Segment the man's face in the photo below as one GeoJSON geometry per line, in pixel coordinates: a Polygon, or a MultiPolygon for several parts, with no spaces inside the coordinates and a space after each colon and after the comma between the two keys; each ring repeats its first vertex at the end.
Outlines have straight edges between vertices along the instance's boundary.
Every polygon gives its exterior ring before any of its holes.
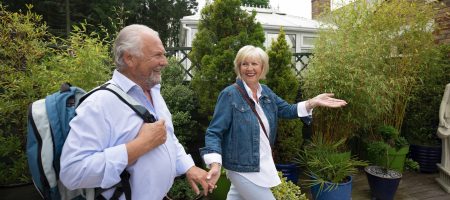
{"type": "Polygon", "coordinates": [[[159,84],[161,81],[161,70],[168,65],[167,59],[165,56],[165,50],[160,39],[158,37],[147,35],[145,35],[143,39],[142,50],[142,56],[133,56],[134,61],[132,66],[130,66],[130,73],[131,77],[129,77],[144,89],[148,90],[155,85],[159,84]]]}

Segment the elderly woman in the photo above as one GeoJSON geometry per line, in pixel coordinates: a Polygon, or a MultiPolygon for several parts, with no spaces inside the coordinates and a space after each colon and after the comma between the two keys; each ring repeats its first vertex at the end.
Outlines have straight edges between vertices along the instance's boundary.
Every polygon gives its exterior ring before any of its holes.
{"type": "Polygon", "coordinates": [[[232,184],[227,196],[228,200],[271,200],[275,199],[269,188],[276,186],[281,183],[276,170],[271,151],[271,147],[275,142],[278,118],[284,118],[291,119],[300,118],[308,125],[311,121],[311,113],[313,108],[317,106],[334,107],[341,107],[346,105],[346,101],[333,98],[331,93],[321,94],[309,100],[295,104],[290,104],[279,97],[265,85],[259,83],[259,79],[264,79],[269,70],[268,55],[261,48],[248,45],[239,50],[234,61],[234,67],[237,77],[236,83],[227,87],[220,93],[213,117],[205,136],[205,147],[200,149],[203,159],[210,169],[207,177],[210,184],[215,184],[220,176],[220,167],[224,167],[232,184]]]}

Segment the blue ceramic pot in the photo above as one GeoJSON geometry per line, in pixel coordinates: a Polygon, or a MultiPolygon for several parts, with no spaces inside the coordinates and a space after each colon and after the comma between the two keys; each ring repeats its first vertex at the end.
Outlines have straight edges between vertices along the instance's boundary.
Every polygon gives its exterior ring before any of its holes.
{"type": "Polygon", "coordinates": [[[311,191],[313,199],[316,200],[351,200],[352,186],[352,178],[353,177],[349,176],[349,180],[347,182],[338,184],[336,188],[330,189],[332,185],[332,183],[325,183],[322,189],[321,191],[320,189],[320,185],[315,185],[311,187],[311,191]]]}

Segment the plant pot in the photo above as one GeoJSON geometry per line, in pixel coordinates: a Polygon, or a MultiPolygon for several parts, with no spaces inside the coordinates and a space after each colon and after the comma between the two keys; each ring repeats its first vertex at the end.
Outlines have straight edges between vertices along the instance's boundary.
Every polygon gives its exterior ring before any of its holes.
{"type": "Polygon", "coordinates": [[[441,162],[441,153],[442,151],[441,146],[430,146],[416,145],[412,144],[410,148],[410,157],[419,164],[420,168],[420,172],[425,173],[435,173],[439,170],[438,169],[436,164],[441,162]]]}
{"type": "Polygon", "coordinates": [[[324,184],[323,189],[320,189],[320,184],[315,185],[311,187],[311,191],[313,199],[316,200],[349,200],[351,199],[352,187],[352,178],[353,177],[349,176],[349,180],[347,182],[338,184],[337,187],[336,187],[332,189],[330,188],[332,184],[328,182],[324,184]]]}
{"type": "Polygon", "coordinates": [[[372,199],[377,200],[393,200],[400,181],[402,176],[402,174],[394,170],[390,170],[384,171],[381,167],[377,166],[369,166],[364,169],[367,176],[367,179],[370,187],[372,199]]]}
{"type": "Polygon", "coordinates": [[[226,200],[231,184],[231,183],[227,177],[226,178],[226,174],[222,168],[222,172],[221,175],[216,184],[217,186],[217,188],[213,190],[213,191],[210,196],[212,200],[226,200]]]}
{"type": "Polygon", "coordinates": [[[286,177],[288,181],[292,181],[295,185],[298,181],[299,174],[298,165],[294,163],[290,163],[288,164],[276,164],[276,167],[277,171],[281,171],[283,175],[283,177],[286,177]]]}

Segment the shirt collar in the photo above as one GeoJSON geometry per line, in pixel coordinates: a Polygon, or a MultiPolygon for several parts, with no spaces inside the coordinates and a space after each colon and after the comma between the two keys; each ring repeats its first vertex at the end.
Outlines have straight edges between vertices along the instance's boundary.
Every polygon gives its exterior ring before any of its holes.
{"type": "MultiPolygon", "coordinates": [[[[127,93],[134,88],[142,90],[142,88],[134,82],[124,75],[117,70],[114,70],[112,78],[112,82],[118,85],[123,91],[127,93]]],[[[158,84],[151,88],[153,90],[155,89],[159,91],[162,85],[158,84]]]]}
{"type": "MultiPolygon", "coordinates": [[[[250,97],[253,97],[252,92],[251,90],[245,82],[246,81],[242,81],[242,82],[247,93],[250,97]]],[[[258,83],[257,94],[257,95],[258,100],[261,96],[261,93],[262,89],[261,84],[258,83]]]]}

